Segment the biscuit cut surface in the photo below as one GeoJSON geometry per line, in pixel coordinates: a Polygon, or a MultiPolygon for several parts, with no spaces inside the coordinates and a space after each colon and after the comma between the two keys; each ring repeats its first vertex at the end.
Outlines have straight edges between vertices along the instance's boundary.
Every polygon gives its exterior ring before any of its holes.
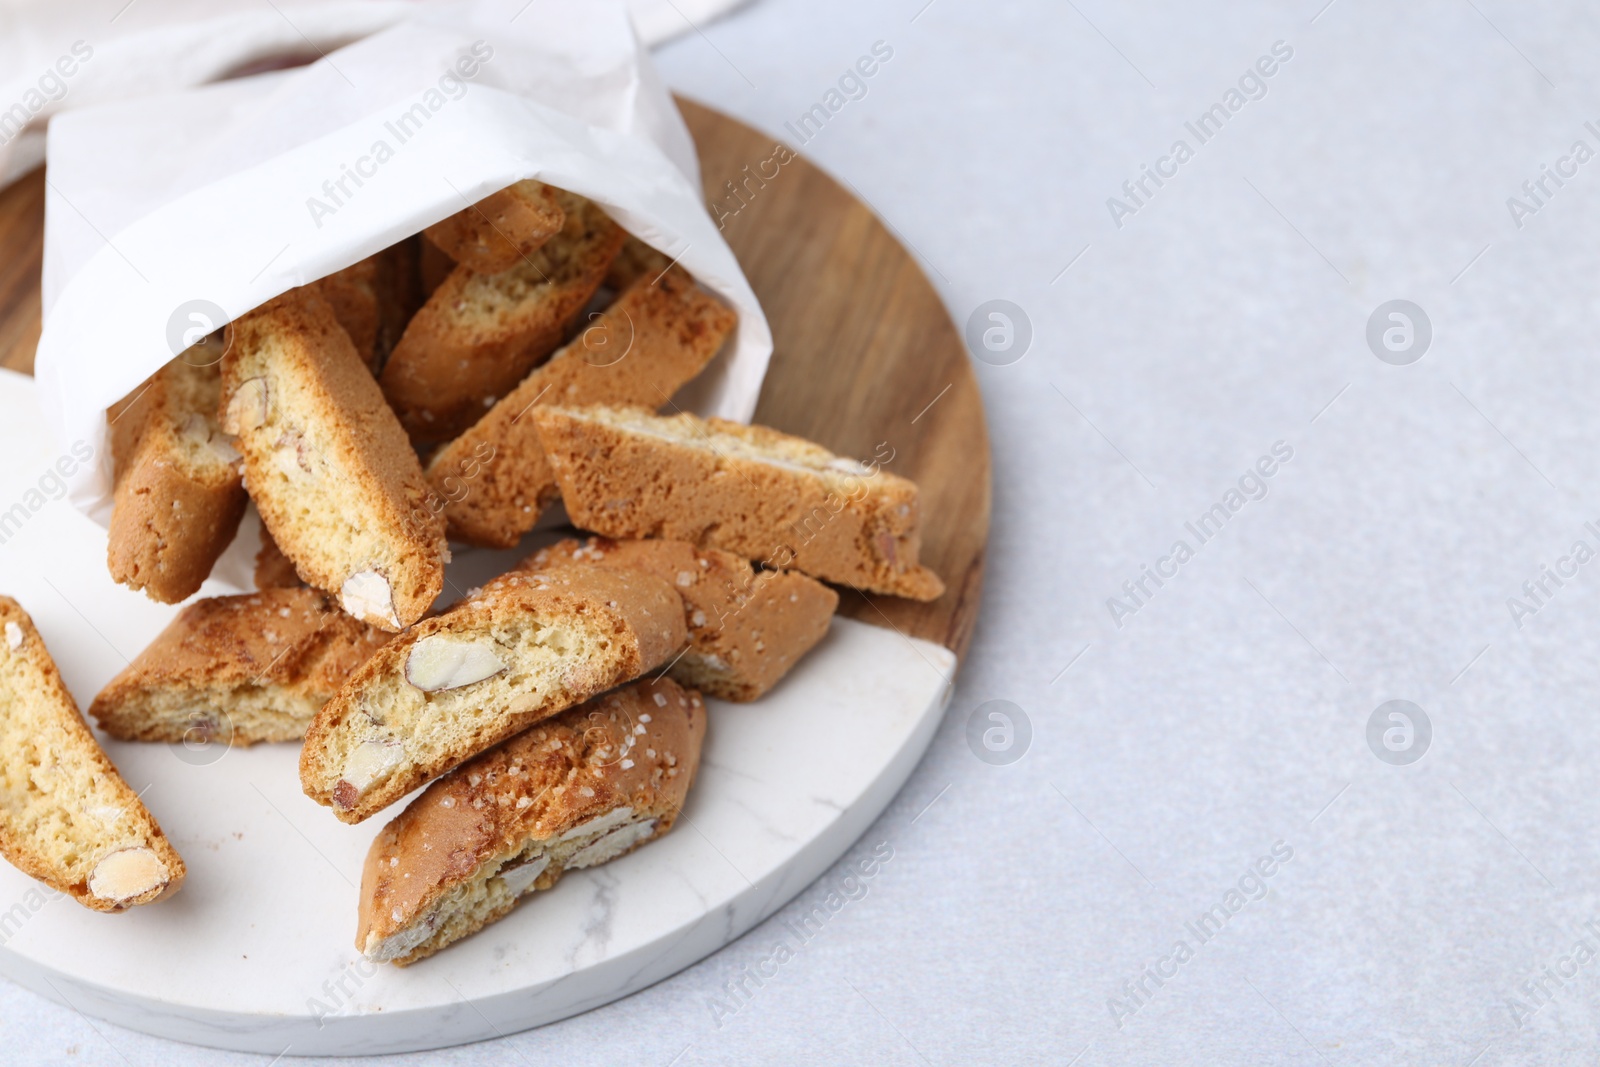
{"type": "Polygon", "coordinates": [[[562,230],[566,216],[557,190],[536,180],[523,180],[494,194],[426,229],[424,235],[458,264],[476,273],[497,273],[510,269],[562,230]]]}
{"type": "Polygon", "coordinates": [[[90,732],[30,618],[14,600],[0,596],[0,853],[17,868],[96,911],[117,911],[150,902],[179,888],[186,867],[134,791],[126,784],[90,732]]]}
{"type": "Polygon", "coordinates": [[[795,572],[755,570],[743,557],[718,549],[699,549],[684,541],[590,539],[585,542],[569,539],[535,553],[522,566],[536,568],[562,561],[648,572],[670,583],[683,599],[690,646],[672,662],[670,676],[713,697],[738,702],[754,701],[767,692],[827,633],[839,595],[815,579],[795,572]]]}
{"type": "Polygon", "coordinates": [[[475,545],[512,548],[559,495],[529,410],[534,405],[608,403],[660,407],[715,356],[737,323],[737,315],[695,285],[686,273],[671,270],[656,280],[640,278],[573,340],[502,399],[477,424],[435,454],[426,470],[431,484],[449,502],[445,512],[451,535],[475,545]]]}
{"type": "Polygon", "coordinates": [[[667,679],[635,682],[556,716],[478,756],[433,784],[382,830],[370,848],[363,875],[356,946],[372,960],[406,965],[424,958],[508,914],[525,895],[552,887],[566,871],[604,863],[668,832],[682,808],[698,766],[707,724],[701,696],[667,679]]]}
{"type": "Polygon", "coordinates": [[[393,636],[346,615],[327,595],[307,587],[201,600],[187,607],[148,648],[106,686],[90,706],[90,714],[110,736],[127,740],[194,744],[217,743],[239,745],[301,739],[311,720],[351,674],[393,636]]]}
{"type": "Polygon", "coordinates": [[[428,503],[429,491],[413,449],[327,302],[312,288],[289,292],[233,324],[233,344],[223,364],[223,424],[237,439],[244,461],[246,484],[270,535],[307,583],[336,595],[348,614],[394,632],[421,618],[441,590],[447,549],[442,519],[428,503]]]}
{"type": "Polygon", "coordinates": [[[530,725],[665,662],[687,643],[682,601],[668,584],[648,574],[568,566],[510,572],[440,615],[426,619],[391,642],[357,670],[311,724],[301,756],[301,780],[306,794],[347,822],[359,822],[423,784],[530,725]]]}
{"type": "Polygon", "coordinates": [[[565,340],[567,332],[599,287],[626,235],[600,208],[582,197],[558,192],[565,217],[561,232],[501,273],[481,274],[459,264],[414,316],[380,376],[383,391],[412,439],[420,444],[448,441],[467,429],[565,340]]]}
{"type": "Polygon", "coordinates": [[[543,406],[530,410],[574,525],[614,538],[663,538],[723,549],[776,568],[792,568],[821,579],[923,601],[943,595],[943,582],[919,562],[920,520],[917,488],[911,481],[835,454],[811,442],[766,428],[682,414],[662,418],[643,410],[595,405],[585,408],[543,406]]]}
{"type": "Polygon", "coordinates": [[[178,603],[197,591],[235,535],[247,501],[235,461],[239,456],[216,422],[220,379],[221,337],[217,335],[181,354],[108,412],[114,471],[114,507],[108,539],[108,564],[113,579],[164,603],[178,603]]]}

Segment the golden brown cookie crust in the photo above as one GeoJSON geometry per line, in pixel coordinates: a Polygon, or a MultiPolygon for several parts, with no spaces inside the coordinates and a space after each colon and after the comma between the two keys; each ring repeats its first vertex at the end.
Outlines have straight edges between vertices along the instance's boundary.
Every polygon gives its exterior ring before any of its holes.
{"type": "Polygon", "coordinates": [[[814,443],[767,428],[681,414],[663,418],[643,410],[593,405],[585,408],[541,406],[530,411],[572,521],[581,528],[618,539],[661,538],[724,549],[776,569],[795,569],[820,579],[919,600],[934,600],[943,593],[943,581],[917,561],[920,548],[919,504],[916,484],[881,469],[837,456],[814,443]]]}
{"type": "Polygon", "coordinates": [[[110,736],[125,740],[176,743],[200,741],[239,745],[300,739],[315,713],[333,696],[352,673],[393,636],[350,617],[322,592],[305,587],[273,589],[251,594],[203,599],[186,607],[152,643],[102,690],[89,707],[90,714],[110,736]]]}
{"type": "Polygon", "coordinates": [[[629,849],[669,831],[683,805],[698,767],[706,726],[706,711],[698,693],[683,689],[667,678],[628,684],[545,721],[478,756],[435,782],[381,831],[370,848],[363,874],[356,946],[365,953],[403,965],[418,961],[510,912],[521,895],[493,882],[508,863],[536,851],[550,862],[522,891],[553,887],[573,857],[561,855],[586,845],[582,837],[572,841],[573,850],[560,848],[560,838],[626,808],[633,820],[653,823],[629,849]],[[383,948],[385,940],[415,925],[413,936],[383,948]],[[448,908],[451,892],[471,907],[448,908]]]}
{"type": "Polygon", "coordinates": [[[559,561],[646,571],[670,583],[683,599],[690,647],[674,659],[669,674],[681,683],[718,698],[738,702],[754,701],[766,693],[827,633],[839,595],[815,579],[795,572],[754,570],[745,558],[718,549],[700,549],[687,542],[666,540],[617,540],[595,537],[582,542],[570,538],[533,554],[522,566],[535,568],[559,561]]]}
{"type": "Polygon", "coordinates": [[[108,539],[108,565],[113,579],[164,603],[178,603],[197,592],[235,535],[247,501],[234,460],[238,456],[216,423],[216,405],[221,386],[218,366],[188,361],[217,358],[204,346],[186,351],[108,412],[114,471],[113,512],[108,539]]]}
{"type": "Polygon", "coordinates": [[[510,269],[562,230],[566,216],[557,189],[532,179],[518,182],[423,230],[425,236],[459,265],[475,273],[492,274],[510,269]]]}
{"type": "Polygon", "coordinates": [[[562,232],[501,273],[481,274],[459,264],[412,319],[381,375],[382,390],[414,442],[424,444],[448,441],[468,428],[559,346],[600,285],[626,234],[597,205],[571,194],[559,193],[566,216],[562,232]]]}
{"type": "Polygon", "coordinates": [[[512,548],[559,494],[528,409],[539,404],[616,403],[660,407],[714,358],[737,323],[737,316],[679,271],[669,271],[658,279],[640,278],[571,342],[534,371],[471,428],[435,453],[426,470],[433,487],[450,502],[445,511],[451,536],[475,545],[512,548]]]}

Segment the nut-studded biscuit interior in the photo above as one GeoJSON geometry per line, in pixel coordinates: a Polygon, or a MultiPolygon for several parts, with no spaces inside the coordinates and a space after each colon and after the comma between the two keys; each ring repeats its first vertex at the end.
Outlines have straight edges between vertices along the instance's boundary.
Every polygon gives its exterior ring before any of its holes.
{"type": "Polygon", "coordinates": [[[497,273],[509,269],[562,230],[565,216],[557,189],[532,179],[518,182],[425,229],[424,234],[440,249],[462,266],[476,273],[497,273]]]}
{"type": "Polygon", "coordinates": [[[460,265],[437,288],[413,318],[382,371],[382,389],[409,435],[419,444],[448,441],[467,429],[566,339],[567,332],[598,289],[626,234],[595,204],[575,194],[556,191],[566,217],[561,232],[501,273],[482,274],[460,265]]]}
{"type": "Polygon", "coordinates": [[[570,516],[577,526],[614,538],[664,538],[724,549],[775,568],[794,569],[821,579],[919,600],[937,599],[945,588],[937,575],[919,563],[920,522],[917,486],[907,479],[838,455],[809,441],[766,428],[689,415],[657,416],[644,409],[592,405],[585,407],[540,406],[530,411],[570,516]]]}
{"type": "Polygon", "coordinates": [[[512,548],[559,494],[528,409],[540,403],[583,404],[599,402],[661,406],[710,362],[738,322],[735,313],[698,288],[687,274],[673,269],[657,277],[640,278],[566,346],[530,374],[470,429],[436,453],[426,470],[431,483],[448,502],[445,513],[452,535],[474,544],[512,548]]]}
{"type": "Polygon", "coordinates": [[[17,867],[96,911],[119,911],[154,900],[178,888],[186,871],[182,862],[134,791],[126,784],[91,734],[30,618],[14,600],[0,596],[0,852],[17,867]]]}
{"type": "Polygon", "coordinates": [[[112,578],[161,602],[176,604],[196,592],[234,536],[247,502],[236,465],[238,454],[217,423],[222,336],[215,334],[181,354],[107,412],[114,468],[114,507],[108,540],[108,563],[112,578]]]}
{"type": "Polygon", "coordinates": [[[541,550],[521,565],[535,568],[563,560],[603,567],[643,570],[669,582],[684,600],[690,646],[671,663],[670,674],[679,682],[725,700],[749,702],[769,691],[827,632],[839,598],[832,589],[803,574],[784,571],[755,571],[746,559],[722,550],[697,548],[687,542],[655,539],[622,541],[592,537],[585,542],[568,539],[541,550]]]}
{"type": "Polygon", "coordinates": [[[418,461],[394,415],[326,301],[313,289],[301,288],[279,298],[233,323],[233,343],[223,364],[223,426],[236,435],[244,458],[247,487],[271,536],[305,581],[337,596],[347,613],[396,632],[424,615],[441,589],[447,548],[442,520],[428,504],[428,489],[418,461]]]}
{"type": "Polygon", "coordinates": [[[604,863],[668,831],[676,819],[698,767],[707,718],[700,696],[666,679],[634,682],[549,719],[469,761],[429,787],[374,839],[364,870],[357,947],[372,960],[410,964],[506,915],[526,893],[551,888],[565,871],[604,863]]]}
{"type": "Polygon", "coordinates": [[[266,590],[253,594],[203,599],[185,608],[157,639],[103,689],[90,706],[90,713],[111,736],[131,740],[177,743],[199,741],[238,745],[300,739],[314,716],[354,671],[393,636],[350,617],[320,591],[301,587],[266,590]]]}
{"type": "Polygon", "coordinates": [[[681,600],[668,584],[648,574],[608,572],[594,568],[554,566],[540,571],[512,571],[442,614],[419,623],[374,655],[324,708],[308,730],[300,762],[303,790],[346,822],[358,822],[477,753],[531,725],[664,662],[687,642],[681,600]]]}

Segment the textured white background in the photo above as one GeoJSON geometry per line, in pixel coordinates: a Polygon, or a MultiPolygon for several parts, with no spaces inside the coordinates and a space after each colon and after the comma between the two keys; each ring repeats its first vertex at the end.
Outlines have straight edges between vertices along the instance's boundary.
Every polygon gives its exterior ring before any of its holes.
{"type": "MultiPolygon", "coordinates": [[[[895,56],[804,150],[857,187],[919,252],[957,321],[997,296],[1027,309],[1035,339],[1020,363],[979,369],[995,445],[995,516],[982,618],[946,724],[904,793],[852,855],[886,840],[895,853],[868,888],[719,1028],[708,1004],[838,880],[829,874],[777,918],[711,959],[630,1000],[506,1041],[392,1062],[596,1064],[895,1063],[1215,1064],[1592,1064],[1600,1047],[1600,961],[1590,961],[1519,1029],[1506,1000],[1568,953],[1600,906],[1594,754],[1600,750],[1600,562],[1588,566],[1518,630],[1505,602],[1600,518],[1600,472],[1594,461],[1600,160],[1592,162],[1519,231],[1504,203],[1518,188],[1600,120],[1600,23],[1579,4],[1520,5],[1504,0],[1254,2],[1022,3],[765,0],[660,52],[669,83],[777,135],[879,39],[895,56]],[[1262,100],[1251,103],[1119,232],[1104,202],[1280,38],[1295,49],[1262,100]],[[1112,626],[1104,602],[1281,438],[1294,460],[1123,629],[1112,626]],[[1294,859],[1119,1030],[1107,1005],[1281,838],[1294,859]],[[1427,356],[1407,368],[1379,363],[1363,340],[1370,312],[1394,297],[1420,303],[1436,331],[1427,356]],[[1365,745],[1367,716],[1391,697],[1417,701],[1434,724],[1431,750],[1409,768],[1382,764],[1365,745]],[[967,715],[988,699],[1014,700],[1032,718],[1032,748],[1010,767],[980,763],[964,742],[967,715]]],[[[0,1056],[36,1063],[265,1063],[267,1059],[190,1049],[91,1022],[7,985],[0,988],[0,1056]]]]}

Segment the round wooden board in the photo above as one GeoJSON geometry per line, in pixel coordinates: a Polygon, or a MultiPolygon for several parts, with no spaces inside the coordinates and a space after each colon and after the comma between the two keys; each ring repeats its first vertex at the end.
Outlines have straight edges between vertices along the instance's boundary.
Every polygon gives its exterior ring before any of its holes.
{"type": "MultiPolygon", "coordinates": [[[[925,525],[922,560],[947,582],[947,593],[931,604],[845,591],[839,612],[942,644],[964,658],[978,607],[990,510],[989,447],[979,391],[965,348],[939,297],[910,254],[864,204],[798,154],[765,183],[757,176],[780,143],[710,108],[679,98],[680,107],[698,146],[706,198],[768,316],[776,342],[755,421],[805,437],[847,456],[872,456],[882,441],[895,450],[889,470],[919,483],[925,525]]],[[[0,364],[30,374],[41,327],[40,297],[45,181],[40,169],[0,192],[0,364]]]]}

